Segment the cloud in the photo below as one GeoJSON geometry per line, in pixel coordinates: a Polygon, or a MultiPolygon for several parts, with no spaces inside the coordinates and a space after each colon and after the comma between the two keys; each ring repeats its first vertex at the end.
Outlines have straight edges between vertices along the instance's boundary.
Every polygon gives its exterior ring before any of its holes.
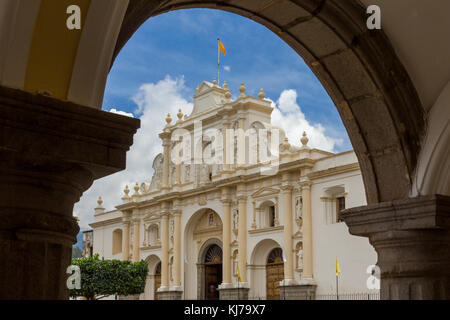
{"type": "Polygon", "coordinates": [[[231,71],[231,67],[227,65],[225,65],[224,68],[225,71],[230,72],[231,71]]]}
{"type": "Polygon", "coordinates": [[[297,102],[297,94],[296,90],[290,89],[282,92],[277,102],[272,101],[272,106],[274,110],[272,114],[272,124],[276,125],[284,130],[291,144],[297,145],[301,145],[300,139],[304,130],[307,133],[309,140],[308,146],[332,152],[335,152],[335,147],[343,144],[344,140],[342,139],[338,139],[327,136],[325,127],[324,127],[319,123],[313,124],[308,121],[297,102]]]}
{"type": "Polygon", "coordinates": [[[121,115],[126,116],[133,118],[134,118],[134,115],[131,113],[126,112],[118,110],[117,110],[114,108],[113,108],[109,110],[109,112],[121,115]]]}
{"type": "MultiPolygon", "coordinates": [[[[186,89],[183,77],[173,79],[167,75],[166,78],[156,83],[143,84],[132,99],[137,105],[136,115],[140,115],[141,127],[135,135],[133,144],[127,154],[126,170],[117,173],[95,181],[92,187],[86,191],[79,202],[75,205],[74,212],[80,220],[80,226],[82,230],[89,228],[88,224],[93,222],[94,218],[93,213],[98,196],[102,196],[104,202],[103,206],[108,210],[113,210],[116,205],[120,204],[125,184],[129,185],[132,195],[134,183],[150,182],[153,173],[152,164],[154,157],[162,151],[161,141],[158,135],[166,124],[165,119],[169,112],[175,120],[177,111],[181,108],[184,114],[191,114],[193,105],[181,96],[186,89]]],[[[115,110],[120,114],[124,112],[115,110]]]]}

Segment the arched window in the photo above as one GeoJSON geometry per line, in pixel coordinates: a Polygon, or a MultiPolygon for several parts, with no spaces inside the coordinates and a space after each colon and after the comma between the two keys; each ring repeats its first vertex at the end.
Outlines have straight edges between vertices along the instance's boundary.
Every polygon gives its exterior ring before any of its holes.
{"type": "Polygon", "coordinates": [[[117,229],[113,231],[112,248],[112,253],[113,255],[118,254],[122,252],[122,231],[121,229],[117,229]]]}
{"type": "Polygon", "coordinates": [[[205,256],[205,263],[208,264],[218,264],[222,263],[222,252],[221,248],[217,245],[212,245],[208,250],[205,256]]]}

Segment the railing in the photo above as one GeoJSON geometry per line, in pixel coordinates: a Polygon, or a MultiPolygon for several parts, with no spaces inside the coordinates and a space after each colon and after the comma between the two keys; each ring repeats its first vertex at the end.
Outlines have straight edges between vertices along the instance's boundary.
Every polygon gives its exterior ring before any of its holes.
{"type": "Polygon", "coordinates": [[[338,298],[336,294],[328,294],[316,295],[316,300],[380,300],[380,293],[345,293],[343,294],[339,294],[338,298]]]}
{"type": "MultiPolygon", "coordinates": [[[[315,296],[315,300],[380,300],[380,293],[376,292],[378,293],[347,293],[339,294],[339,299],[338,299],[336,294],[325,294],[317,295],[315,296]]],[[[266,296],[252,296],[248,298],[250,299],[248,300],[266,300],[266,296]]]]}

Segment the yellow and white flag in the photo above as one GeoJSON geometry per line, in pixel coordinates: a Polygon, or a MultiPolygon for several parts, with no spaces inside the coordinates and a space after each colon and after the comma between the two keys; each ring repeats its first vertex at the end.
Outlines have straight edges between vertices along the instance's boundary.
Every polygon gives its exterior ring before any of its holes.
{"type": "Polygon", "coordinates": [[[241,278],[239,267],[239,264],[237,268],[238,276],[238,280],[240,283],[241,281],[242,283],[241,278]]]}
{"type": "Polygon", "coordinates": [[[338,260],[337,256],[336,259],[336,276],[339,276],[340,272],[341,272],[338,260]]]}

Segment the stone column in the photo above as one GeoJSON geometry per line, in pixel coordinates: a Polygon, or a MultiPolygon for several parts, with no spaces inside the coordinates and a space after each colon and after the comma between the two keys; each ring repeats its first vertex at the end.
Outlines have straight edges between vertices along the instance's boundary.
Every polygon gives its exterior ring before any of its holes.
{"type": "MultiPolygon", "coordinates": [[[[450,296],[450,196],[434,195],[393,201],[344,210],[341,216],[349,227],[350,234],[367,237],[379,256],[377,264],[381,273],[381,299],[402,300],[430,299],[449,300],[450,296]]],[[[380,275],[375,273],[375,277],[379,279],[380,275]]],[[[375,278],[371,284],[377,283],[375,278]]]]}
{"type": "Polygon", "coordinates": [[[130,243],[129,245],[130,237],[130,222],[127,214],[123,212],[123,232],[122,251],[122,260],[128,260],[130,255],[129,253],[130,243]]]}
{"type": "Polygon", "coordinates": [[[284,263],[284,284],[292,283],[294,281],[293,264],[293,242],[292,238],[293,234],[293,229],[292,206],[292,191],[293,187],[290,185],[284,185],[280,188],[282,188],[283,208],[284,216],[283,214],[284,230],[284,255],[286,260],[284,263]]]}
{"type": "Polygon", "coordinates": [[[0,253],[0,300],[37,299],[68,299],[69,293],[66,282],[69,276],[66,271],[71,262],[72,245],[76,242],[76,236],[79,231],[78,223],[73,217],[73,207],[84,191],[88,189],[95,180],[121,170],[125,168],[126,152],[132,143],[132,138],[139,125],[139,120],[121,116],[100,110],[0,86],[0,253]]]}
{"type": "Polygon", "coordinates": [[[181,238],[182,234],[181,225],[181,210],[174,211],[174,285],[177,289],[181,289],[181,263],[182,259],[181,238]]]}
{"type": "Polygon", "coordinates": [[[243,286],[247,285],[247,239],[247,196],[244,191],[245,186],[239,186],[238,197],[239,218],[238,231],[238,253],[239,251],[238,263],[241,277],[241,281],[244,285],[243,286]]]}
{"type": "Polygon", "coordinates": [[[138,217],[134,217],[136,218],[133,218],[133,235],[134,233],[133,240],[133,262],[137,262],[140,261],[140,220],[138,217]]]}
{"type": "Polygon", "coordinates": [[[161,276],[161,289],[168,289],[169,285],[169,253],[168,255],[169,247],[169,218],[168,213],[163,213],[161,219],[161,276]]]}
{"type": "Polygon", "coordinates": [[[232,260],[231,247],[231,200],[227,199],[222,199],[223,207],[223,219],[224,217],[223,226],[223,284],[232,284],[232,263],[231,258],[232,260]]]}
{"type": "Polygon", "coordinates": [[[225,121],[223,124],[223,163],[223,171],[228,172],[230,169],[230,165],[227,160],[228,154],[228,143],[230,143],[230,142],[227,137],[227,130],[230,129],[230,123],[229,121],[225,121]]]}
{"type": "Polygon", "coordinates": [[[162,187],[163,189],[169,187],[169,181],[170,159],[170,154],[171,138],[171,134],[167,127],[163,130],[165,131],[158,136],[163,140],[162,146],[163,144],[163,168],[162,187]]]}
{"type": "Polygon", "coordinates": [[[304,266],[303,271],[303,278],[313,280],[313,260],[312,237],[312,223],[311,200],[311,182],[305,179],[301,182],[302,194],[302,203],[303,233],[303,262],[304,266]]]}

